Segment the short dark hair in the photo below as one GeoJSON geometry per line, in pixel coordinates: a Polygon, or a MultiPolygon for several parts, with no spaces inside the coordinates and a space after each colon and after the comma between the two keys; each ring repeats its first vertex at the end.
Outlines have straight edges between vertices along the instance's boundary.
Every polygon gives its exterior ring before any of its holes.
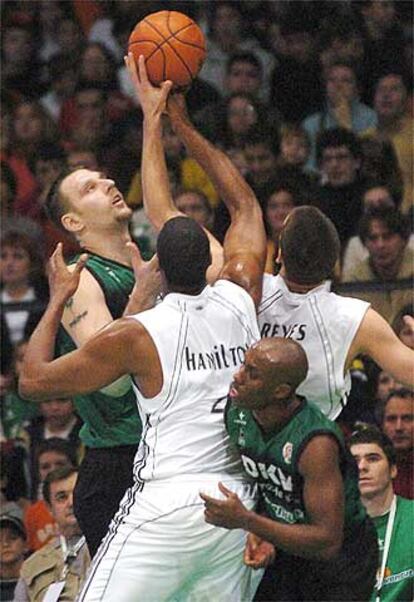
{"type": "Polygon", "coordinates": [[[44,500],[50,505],[51,503],[50,491],[52,483],[64,480],[68,478],[73,474],[78,473],[78,469],[73,466],[66,466],[57,468],[49,473],[46,477],[43,483],[42,488],[42,492],[44,500]]]}
{"type": "Polygon", "coordinates": [[[67,167],[65,167],[51,185],[47,194],[44,206],[46,215],[51,222],[61,230],[67,233],[67,231],[64,227],[61,220],[62,216],[68,211],[67,201],[62,194],[61,189],[61,185],[64,179],[73,171],[67,167]]]}
{"type": "Polygon", "coordinates": [[[414,401],[414,391],[404,387],[397,387],[399,388],[392,389],[389,393],[384,404],[383,412],[385,415],[386,408],[390,400],[391,400],[396,397],[403,399],[410,399],[408,400],[414,401]]]}
{"type": "Polygon", "coordinates": [[[382,222],[388,229],[391,233],[400,235],[405,241],[408,241],[410,234],[410,226],[409,219],[399,211],[396,207],[381,206],[369,208],[364,212],[360,220],[358,228],[359,236],[364,244],[369,236],[371,223],[375,220],[382,222]]]}
{"type": "Polygon", "coordinates": [[[230,56],[227,62],[226,69],[226,73],[229,74],[233,65],[241,62],[248,63],[258,69],[261,75],[263,71],[262,64],[258,57],[254,53],[245,51],[246,52],[237,52],[231,55],[230,56]]]}
{"type": "Polygon", "coordinates": [[[280,246],[283,262],[288,279],[300,284],[316,284],[330,277],[332,274],[340,252],[340,243],[338,233],[332,221],[317,208],[310,206],[295,207],[290,214],[282,230],[280,237],[280,246]]]}
{"type": "Polygon", "coordinates": [[[317,161],[320,165],[324,151],[329,147],[337,147],[346,146],[355,159],[360,158],[361,156],[361,146],[358,139],[354,133],[344,128],[330,128],[320,133],[317,139],[317,147],[316,151],[317,157],[317,161]]]}
{"type": "Polygon", "coordinates": [[[377,426],[366,423],[357,423],[354,430],[348,440],[348,446],[350,449],[352,445],[361,444],[367,444],[372,443],[378,445],[384,453],[388,461],[390,466],[396,465],[397,460],[394,445],[387,435],[380,430],[377,426]]]}
{"type": "Polygon", "coordinates": [[[36,458],[38,462],[41,455],[47,452],[55,452],[60,454],[66,456],[69,461],[74,468],[77,464],[76,452],[70,442],[66,440],[54,437],[48,439],[40,441],[36,449],[36,458]]]}
{"type": "Polygon", "coordinates": [[[169,285],[187,288],[192,291],[198,289],[205,283],[206,271],[211,262],[209,241],[205,231],[192,219],[181,215],[168,220],[161,230],[157,240],[157,253],[160,267],[163,271],[169,285]]]}

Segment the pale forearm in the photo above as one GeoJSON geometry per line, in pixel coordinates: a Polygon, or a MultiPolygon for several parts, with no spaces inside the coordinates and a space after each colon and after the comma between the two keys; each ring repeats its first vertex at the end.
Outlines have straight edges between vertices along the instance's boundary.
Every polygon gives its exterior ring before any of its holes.
{"type": "Polygon", "coordinates": [[[52,298],[47,308],[31,337],[26,350],[22,369],[19,381],[19,391],[23,398],[32,398],[37,400],[35,382],[40,382],[42,375],[42,370],[47,363],[53,360],[54,352],[55,340],[64,309],[64,304],[55,302],[52,298]]]}
{"type": "Polygon", "coordinates": [[[339,534],[328,534],[327,530],[319,526],[307,524],[284,524],[260,515],[252,511],[246,513],[246,519],[244,523],[244,528],[257,536],[271,543],[277,548],[281,549],[290,554],[312,559],[323,560],[328,560],[334,556],[339,550],[342,539],[339,534]]]}
{"type": "Polygon", "coordinates": [[[142,182],[144,206],[146,214],[149,219],[156,230],[160,230],[166,221],[171,218],[174,213],[178,213],[173,203],[171,195],[167,169],[161,135],[162,129],[161,120],[161,116],[144,119],[144,132],[142,162],[142,182]]]}

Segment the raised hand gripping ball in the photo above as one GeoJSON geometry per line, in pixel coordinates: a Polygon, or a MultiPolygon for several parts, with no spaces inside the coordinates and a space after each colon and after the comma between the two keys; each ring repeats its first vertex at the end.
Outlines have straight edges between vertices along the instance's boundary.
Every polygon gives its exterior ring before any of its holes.
{"type": "Polygon", "coordinates": [[[161,11],[147,16],[136,25],[129,38],[128,51],[133,53],[134,58],[137,63],[140,55],[144,55],[148,77],[153,84],[157,85],[166,80],[171,80],[177,88],[188,86],[197,75],[201,68],[206,55],[206,50],[204,34],[199,27],[191,18],[184,14],[176,11],[161,11]]]}

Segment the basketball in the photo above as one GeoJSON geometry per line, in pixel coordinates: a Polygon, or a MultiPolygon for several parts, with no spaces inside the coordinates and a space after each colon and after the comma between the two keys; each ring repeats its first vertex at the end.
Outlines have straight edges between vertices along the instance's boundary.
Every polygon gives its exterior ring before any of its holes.
{"type": "Polygon", "coordinates": [[[128,51],[133,53],[134,58],[137,63],[140,55],[144,55],[148,77],[153,84],[157,85],[166,80],[171,80],[177,88],[188,86],[200,71],[206,55],[206,49],[204,35],[200,28],[191,18],[184,14],[176,11],[161,11],[148,15],[137,24],[130,35],[128,45],[128,51]]]}

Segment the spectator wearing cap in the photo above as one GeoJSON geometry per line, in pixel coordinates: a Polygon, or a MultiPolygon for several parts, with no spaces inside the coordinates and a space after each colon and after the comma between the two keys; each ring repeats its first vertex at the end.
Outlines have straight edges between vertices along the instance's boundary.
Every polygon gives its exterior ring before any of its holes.
{"type": "Polygon", "coordinates": [[[375,310],[391,323],[403,307],[412,303],[412,281],[414,274],[414,253],[409,244],[410,229],[408,219],[404,216],[394,207],[381,207],[371,209],[364,213],[359,225],[359,235],[368,252],[368,257],[355,266],[347,277],[347,282],[356,283],[368,283],[367,291],[361,290],[355,291],[355,295],[370,302],[375,310]],[[368,285],[372,283],[377,283],[376,288],[368,285]]]}
{"type": "Polygon", "coordinates": [[[414,184],[413,175],[413,148],[412,144],[413,138],[412,134],[414,125],[412,116],[410,116],[408,98],[412,91],[411,79],[403,73],[393,70],[384,74],[376,80],[374,95],[374,107],[378,116],[378,129],[379,135],[392,142],[396,153],[404,184],[404,193],[401,209],[405,214],[412,208],[414,200],[413,195],[414,184]]]}
{"type": "Polygon", "coordinates": [[[55,469],[46,478],[43,488],[43,495],[57,524],[59,531],[59,535],[25,561],[21,569],[21,576],[15,589],[15,602],[40,602],[46,599],[72,602],[76,599],[84,580],[90,563],[90,559],[85,539],[82,535],[73,510],[73,495],[78,473],[77,469],[69,467],[55,469]],[[55,595],[52,599],[52,590],[55,595]]]}
{"type": "Polygon", "coordinates": [[[302,123],[311,140],[311,152],[307,167],[314,170],[316,166],[316,144],[318,136],[324,131],[333,128],[340,127],[351,131],[358,135],[372,133],[377,125],[377,117],[375,111],[359,101],[357,76],[355,68],[349,63],[337,61],[325,69],[325,105],[323,110],[310,115],[302,123]]]}
{"type": "Polygon", "coordinates": [[[14,598],[14,593],[16,585],[20,576],[20,572],[27,550],[27,538],[25,528],[23,522],[18,518],[10,514],[2,514],[0,517],[0,600],[3,602],[11,602],[14,598]]]}

